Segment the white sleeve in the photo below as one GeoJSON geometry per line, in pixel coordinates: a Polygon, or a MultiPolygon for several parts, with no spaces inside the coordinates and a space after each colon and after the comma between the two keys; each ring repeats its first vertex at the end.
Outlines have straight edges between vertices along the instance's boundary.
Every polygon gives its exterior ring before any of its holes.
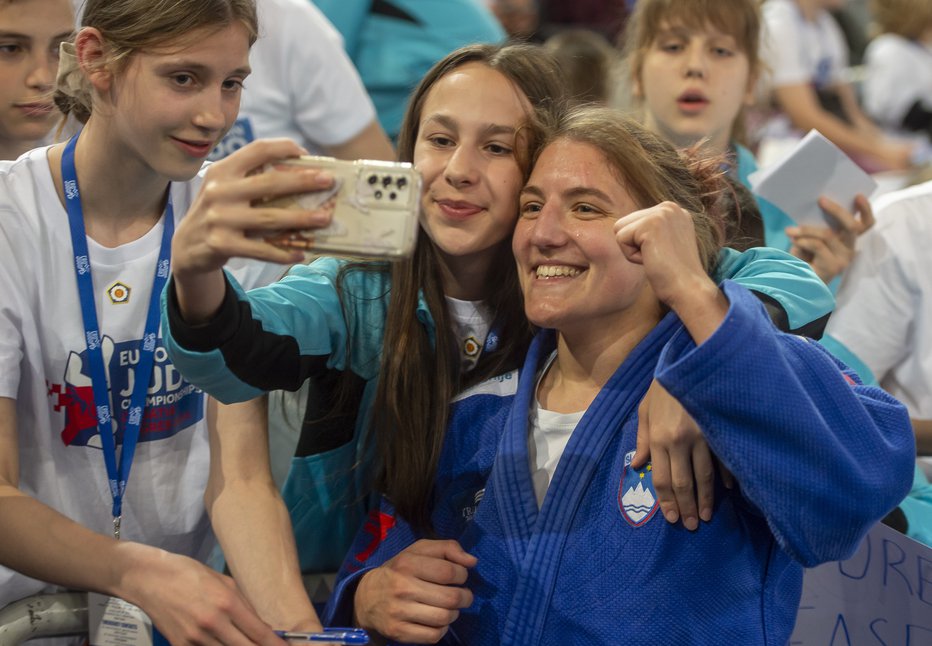
{"type": "Polygon", "coordinates": [[[866,113],[878,122],[893,128],[899,128],[908,109],[917,99],[916,93],[912,91],[916,84],[916,71],[910,63],[912,57],[910,48],[914,46],[897,36],[889,35],[880,36],[870,43],[865,53],[866,76],[863,86],[864,105],[866,113]]]}
{"type": "Polygon", "coordinates": [[[909,222],[906,217],[892,217],[889,221],[869,231],[859,239],[855,259],[846,271],[836,299],[837,305],[826,328],[826,334],[835,337],[860,358],[870,369],[879,382],[895,366],[903,361],[910,351],[909,330],[914,324],[915,305],[913,295],[917,289],[910,268],[912,263],[903,260],[910,252],[909,245],[903,243],[900,229],[909,222]]]}
{"type": "Polygon", "coordinates": [[[783,0],[768,0],[762,7],[764,28],[762,36],[762,59],[769,68],[771,85],[775,87],[780,86],[804,84],[809,82],[812,75],[806,64],[803,54],[804,45],[802,41],[801,24],[798,12],[793,3],[783,0]]]}
{"type": "Polygon", "coordinates": [[[354,65],[344,50],[341,36],[321,12],[307,0],[288,0],[298,5],[292,5],[287,16],[280,16],[287,39],[294,44],[295,51],[283,62],[292,95],[296,124],[308,140],[324,146],[340,145],[352,139],[376,119],[375,109],[354,65]]]}

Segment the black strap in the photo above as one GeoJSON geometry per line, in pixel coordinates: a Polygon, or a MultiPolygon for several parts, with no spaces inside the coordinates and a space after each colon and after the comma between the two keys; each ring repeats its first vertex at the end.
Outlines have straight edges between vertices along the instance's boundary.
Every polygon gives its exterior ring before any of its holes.
{"type": "Polygon", "coordinates": [[[408,12],[385,0],[374,0],[371,7],[371,13],[377,15],[383,16],[400,20],[421,26],[423,26],[420,20],[408,13],[408,12]]]}

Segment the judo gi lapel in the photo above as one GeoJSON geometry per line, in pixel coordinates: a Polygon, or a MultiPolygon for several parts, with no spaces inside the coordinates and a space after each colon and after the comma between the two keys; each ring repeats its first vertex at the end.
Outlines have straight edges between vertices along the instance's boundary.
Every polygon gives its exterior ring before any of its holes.
{"type": "MultiPolygon", "coordinates": [[[[518,574],[515,591],[503,631],[501,643],[527,646],[538,644],[541,638],[562,558],[562,553],[578,508],[606,451],[622,427],[625,420],[634,414],[650,383],[663,346],[681,325],[675,315],[669,314],[632,352],[604,386],[590,406],[572,435],[556,470],[542,508],[538,514],[531,481],[527,444],[527,416],[536,381],[534,377],[543,347],[538,336],[533,347],[538,353],[529,352],[528,363],[533,359],[535,370],[529,372],[527,363],[522,371],[518,394],[502,443],[503,448],[508,448],[508,460],[496,460],[509,475],[508,488],[498,494],[503,515],[512,515],[512,519],[502,518],[504,526],[519,531],[526,548],[516,563],[518,574]],[[528,512],[529,503],[534,513],[528,512]]],[[[551,338],[546,348],[553,347],[551,338]]]]}
{"type": "Polygon", "coordinates": [[[555,344],[555,336],[551,330],[544,330],[535,337],[529,349],[525,363],[521,370],[516,395],[490,476],[491,489],[495,497],[508,545],[510,556],[517,567],[523,561],[532,530],[538,515],[538,509],[531,479],[527,446],[527,422],[529,407],[533,397],[537,381],[536,372],[542,358],[549,355],[555,344]]]}

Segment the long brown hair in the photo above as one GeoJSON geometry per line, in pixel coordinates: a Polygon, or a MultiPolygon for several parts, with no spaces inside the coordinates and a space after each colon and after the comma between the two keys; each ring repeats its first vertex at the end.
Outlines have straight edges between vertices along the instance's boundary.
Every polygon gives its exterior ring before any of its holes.
{"type": "MultiPolygon", "coordinates": [[[[173,43],[183,42],[184,38],[202,29],[220,30],[239,21],[248,30],[250,46],[258,36],[258,21],[255,0],[87,0],[83,7],[81,26],[99,30],[108,48],[107,58],[100,64],[113,66],[114,71],[119,71],[136,52],[173,43]]],[[[76,66],[68,71],[67,76],[77,75],[75,80],[59,77],[53,100],[64,115],[73,114],[81,123],[86,123],[92,111],[89,83],[83,77],[83,71],[76,66]],[[83,86],[83,92],[63,91],[61,85],[83,86]]]]}
{"type": "MultiPolygon", "coordinates": [[[[475,369],[461,375],[459,356],[442,288],[439,260],[435,247],[422,228],[413,258],[394,264],[391,270],[391,294],[384,338],[384,350],[371,425],[381,464],[376,486],[392,501],[398,512],[417,528],[429,528],[430,498],[448,416],[449,401],[460,389],[520,365],[531,335],[523,308],[509,239],[499,245],[496,276],[489,283],[489,293],[484,300],[494,314],[492,328],[502,341],[500,350],[484,354],[475,369]],[[416,313],[420,297],[425,301],[434,321],[433,339],[416,313]]],[[[562,104],[563,90],[559,69],[553,59],[538,46],[523,44],[475,45],[458,49],[436,64],[425,76],[412,95],[399,133],[398,154],[401,161],[412,161],[424,102],[436,82],[466,63],[481,63],[501,73],[522,92],[537,111],[553,111],[562,104]]],[[[519,161],[526,167],[528,150],[515,150],[519,161]]],[[[535,116],[528,114],[529,130],[535,116]]]]}

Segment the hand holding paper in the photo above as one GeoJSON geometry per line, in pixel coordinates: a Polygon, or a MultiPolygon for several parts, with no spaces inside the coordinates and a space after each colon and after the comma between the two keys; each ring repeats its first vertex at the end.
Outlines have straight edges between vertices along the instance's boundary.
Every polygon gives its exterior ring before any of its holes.
{"type": "Polygon", "coordinates": [[[878,187],[876,181],[860,168],[836,146],[815,130],[811,130],[787,156],[768,168],[759,170],[749,176],[753,192],[777,206],[800,225],[827,226],[838,228],[838,222],[819,207],[819,197],[825,197],[847,209],[852,207],[857,194],[868,196],[878,187]]]}
{"type": "Polygon", "coordinates": [[[777,206],[797,222],[797,226],[785,228],[792,245],[789,252],[806,261],[824,282],[828,283],[844,271],[853,259],[857,238],[873,225],[874,219],[867,196],[876,189],[876,182],[848,158],[843,152],[814,129],[783,159],[769,168],[752,174],[749,178],[756,193],[777,206]]]}

